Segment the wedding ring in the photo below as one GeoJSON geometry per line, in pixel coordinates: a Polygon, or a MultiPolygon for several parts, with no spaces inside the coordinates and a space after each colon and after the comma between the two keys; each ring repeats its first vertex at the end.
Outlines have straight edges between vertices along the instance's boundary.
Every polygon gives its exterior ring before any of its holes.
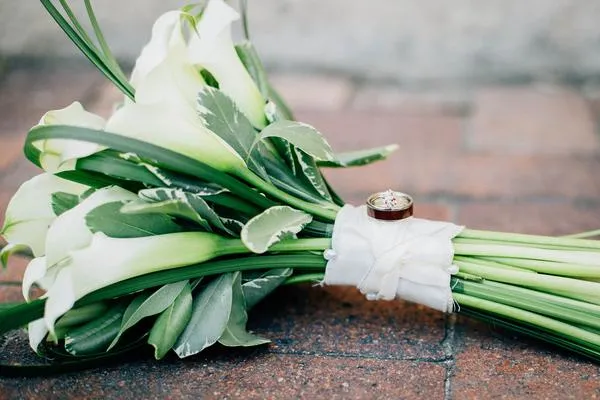
{"type": "Polygon", "coordinates": [[[386,220],[388,221],[404,219],[413,215],[413,199],[405,193],[389,190],[383,192],[379,192],[372,195],[367,199],[367,212],[369,216],[379,220],[386,220]]]}

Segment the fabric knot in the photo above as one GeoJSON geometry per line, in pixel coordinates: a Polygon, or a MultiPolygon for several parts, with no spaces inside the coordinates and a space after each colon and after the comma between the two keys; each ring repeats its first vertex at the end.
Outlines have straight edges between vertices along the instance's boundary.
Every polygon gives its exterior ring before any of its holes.
{"type": "Polygon", "coordinates": [[[355,207],[346,204],[338,214],[335,222],[332,240],[332,252],[327,256],[335,255],[328,259],[324,282],[330,285],[354,285],[370,300],[389,300],[400,298],[410,301],[420,303],[444,312],[452,312],[453,306],[450,284],[450,276],[458,272],[458,267],[452,264],[454,254],[452,239],[462,231],[463,227],[448,223],[415,218],[411,217],[406,219],[395,221],[381,221],[368,217],[365,206],[355,207]]]}

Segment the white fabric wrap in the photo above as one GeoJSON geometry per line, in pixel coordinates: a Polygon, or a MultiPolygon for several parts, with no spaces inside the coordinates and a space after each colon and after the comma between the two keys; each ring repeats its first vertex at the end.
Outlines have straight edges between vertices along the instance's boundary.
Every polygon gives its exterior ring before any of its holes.
{"type": "Polygon", "coordinates": [[[453,303],[450,281],[451,274],[458,272],[458,268],[452,264],[454,254],[452,239],[462,231],[464,227],[445,222],[433,221],[411,217],[395,221],[383,221],[367,216],[366,206],[354,207],[346,204],[338,214],[334,225],[332,241],[332,250],[328,250],[325,255],[328,260],[325,275],[324,283],[330,285],[354,285],[370,300],[390,300],[398,298],[422,304],[444,312],[453,312],[453,303]]]}

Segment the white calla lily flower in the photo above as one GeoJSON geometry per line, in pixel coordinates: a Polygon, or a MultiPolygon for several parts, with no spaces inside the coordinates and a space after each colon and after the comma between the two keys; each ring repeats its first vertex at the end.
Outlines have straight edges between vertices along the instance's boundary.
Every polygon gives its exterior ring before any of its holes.
{"type": "Polygon", "coordinates": [[[99,232],[93,235],[92,242],[88,247],[70,252],[69,261],[61,268],[46,295],[44,318],[49,332],[53,335],[56,320],[72,308],[76,301],[91,292],[126,279],[162,270],[180,267],[203,262],[220,255],[248,252],[239,240],[226,239],[214,234],[203,232],[185,232],[135,238],[111,238],[99,232]]]}
{"type": "MultiPolygon", "coordinates": [[[[40,141],[34,143],[34,146],[41,151],[40,158],[41,167],[48,172],[53,173],[75,169],[75,165],[78,159],[91,155],[104,149],[104,147],[94,143],[67,139],[49,139],[40,141]]],[[[79,102],[74,102],[63,109],[50,111],[43,115],[38,125],[68,125],[100,130],[104,129],[106,121],[101,117],[85,110],[79,102]]]]}
{"type": "MultiPolygon", "coordinates": [[[[159,46],[151,43],[145,47],[142,58],[148,60],[143,62],[138,58],[138,68],[135,72],[137,82],[135,103],[127,103],[117,111],[106,123],[106,131],[137,139],[166,148],[203,162],[224,172],[234,172],[246,168],[246,164],[236,151],[223,140],[204,126],[197,112],[197,96],[205,85],[203,78],[187,59],[186,50],[181,41],[172,37],[181,34],[177,27],[180,15],[176,13],[167,13],[160,18],[155,25],[154,33],[169,36],[160,40],[153,35],[153,40],[169,44],[164,59],[157,63],[157,57],[148,55],[152,49],[159,46]],[[156,28],[157,23],[162,26],[168,22],[175,27],[172,29],[156,28]],[[153,64],[154,68],[147,68],[146,64],[153,64]],[[150,70],[143,74],[146,69],[150,70]]],[[[156,53],[162,54],[162,49],[156,53]]]]}
{"type": "Polygon", "coordinates": [[[29,293],[32,285],[36,284],[47,291],[51,287],[59,272],[69,255],[71,251],[86,247],[92,242],[93,234],[86,225],[85,217],[90,211],[103,204],[119,201],[130,201],[138,198],[135,194],[119,187],[108,187],[97,190],[78,205],[62,214],[54,220],[47,231],[45,243],[45,257],[34,258],[28,265],[25,271],[22,286],[23,297],[29,302],[29,293]]]}
{"type": "Polygon", "coordinates": [[[185,40],[183,36],[181,23],[182,11],[169,11],[160,16],[155,22],[153,26],[151,39],[143,49],[135,63],[131,76],[130,82],[133,87],[137,88],[142,80],[156,67],[164,60],[166,59],[170,48],[175,47],[186,48],[185,40]]]}
{"type": "Polygon", "coordinates": [[[229,96],[257,129],[267,126],[264,110],[265,102],[257,86],[238,56],[233,43],[231,33],[231,24],[240,19],[240,14],[222,0],[210,0],[198,22],[195,31],[191,32],[189,42],[189,56],[192,63],[208,70],[216,79],[219,83],[219,89],[229,96]]]}
{"type": "Polygon", "coordinates": [[[91,243],[93,234],[88,227],[85,220],[86,215],[91,211],[101,205],[113,202],[136,200],[138,198],[136,194],[117,186],[112,186],[97,190],[76,206],[60,215],[52,224],[49,228],[46,241],[46,258],[48,266],[53,266],[68,256],[70,251],[86,247],[91,243]]]}
{"type": "Polygon", "coordinates": [[[29,247],[35,256],[41,256],[45,254],[45,246],[48,229],[56,217],[52,207],[52,194],[58,192],[64,192],[76,195],[80,195],[90,188],[88,186],[66,180],[51,174],[43,173],[32,178],[21,185],[10,201],[6,210],[5,220],[0,233],[10,244],[23,244],[29,247]]]}

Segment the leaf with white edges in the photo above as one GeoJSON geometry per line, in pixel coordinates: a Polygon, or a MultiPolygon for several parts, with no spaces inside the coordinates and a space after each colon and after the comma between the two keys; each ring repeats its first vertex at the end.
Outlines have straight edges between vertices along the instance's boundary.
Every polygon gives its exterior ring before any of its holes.
{"type": "Polygon", "coordinates": [[[312,221],[312,216],[302,211],[296,210],[287,206],[274,206],[249,220],[244,226],[241,233],[241,238],[245,246],[251,251],[259,254],[267,251],[269,247],[290,235],[294,235],[302,230],[304,226],[312,221]]]}
{"type": "Polygon", "coordinates": [[[326,161],[335,161],[334,154],[330,146],[321,133],[311,126],[304,123],[293,121],[281,120],[272,123],[262,130],[259,136],[260,140],[271,137],[276,137],[284,139],[296,147],[307,153],[317,160],[326,161]]]}
{"type": "Polygon", "coordinates": [[[232,294],[233,273],[223,274],[211,282],[194,298],[192,315],[186,327],[178,339],[173,348],[179,357],[182,358],[196,354],[215,343],[222,335],[228,323],[230,315],[232,303],[232,294]]]}
{"type": "Polygon", "coordinates": [[[377,161],[384,160],[399,147],[395,144],[391,145],[375,148],[339,153],[335,154],[335,160],[331,161],[321,161],[316,163],[321,167],[325,167],[342,168],[367,165],[377,161]]]}

